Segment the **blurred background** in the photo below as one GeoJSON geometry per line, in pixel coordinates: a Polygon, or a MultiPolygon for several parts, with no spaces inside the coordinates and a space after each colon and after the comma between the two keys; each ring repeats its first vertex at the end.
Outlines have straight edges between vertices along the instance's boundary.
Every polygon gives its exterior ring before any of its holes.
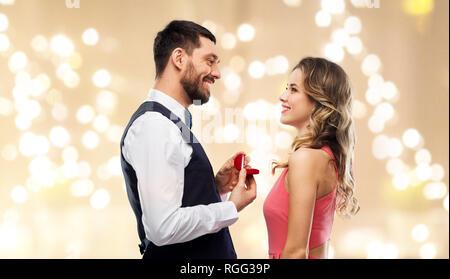
{"type": "Polygon", "coordinates": [[[204,106],[190,106],[194,120],[193,130],[203,145],[216,172],[231,155],[241,150],[250,155],[253,167],[259,168],[257,200],[240,213],[238,221],[230,229],[239,258],[267,258],[268,240],[262,208],[265,197],[280,173],[271,176],[270,160],[286,160],[295,131],[279,123],[281,107],[278,98],[284,89],[290,70],[304,56],[322,56],[339,63],[349,75],[354,88],[354,117],[357,135],[354,166],[361,211],[352,219],[335,218],[330,249],[330,258],[449,258],[449,148],[449,2],[445,0],[226,0],[155,1],[133,0],[0,0],[0,258],[139,258],[136,221],[126,196],[119,158],[119,143],[124,128],[132,114],[144,100],[154,81],[153,38],[172,19],[192,20],[210,29],[216,35],[222,78],[213,87],[211,100],[204,106]]]}

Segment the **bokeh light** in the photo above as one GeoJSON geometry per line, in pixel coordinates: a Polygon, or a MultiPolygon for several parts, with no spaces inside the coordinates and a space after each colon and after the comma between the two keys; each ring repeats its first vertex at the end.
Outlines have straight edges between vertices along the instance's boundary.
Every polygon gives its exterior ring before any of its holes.
{"type": "Polygon", "coordinates": [[[78,121],[83,124],[86,124],[90,122],[94,119],[95,115],[95,112],[91,105],[82,105],[78,110],[76,116],[78,121]]]}
{"type": "Polygon", "coordinates": [[[62,103],[58,103],[54,105],[51,111],[51,113],[54,119],[60,122],[61,122],[67,119],[68,115],[68,109],[66,105],[62,103]]]}
{"type": "Polygon", "coordinates": [[[344,27],[345,31],[349,34],[359,34],[361,31],[361,22],[359,18],[355,16],[350,16],[345,20],[344,27]]]}
{"type": "Polygon", "coordinates": [[[445,170],[444,170],[443,166],[437,163],[431,165],[432,174],[431,175],[431,180],[436,181],[440,181],[444,178],[445,174],[445,170]]]}
{"type": "Polygon", "coordinates": [[[420,135],[416,129],[407,129],[403,134],[402,138],[405,145],[406,146],[410,148],[414,148],[418,146],[419,145],[421,136],[420,135]]]}
{"type": "Polygon", "coordinates": [[[51,50],[55,52],[57,54],[64,57],[68,57],[72,55],[74,51],[74,46],[72,42],[69,38],[62,34],[61,34],[53,36],[51,40],[50,45],[51,50]]]}
{"type": "Polygon", "coordinates": [[[447,187],[445,183],[439,182],[431,182],[426,184],[423,190],[424,197],[428,200],[430,200],[443,199],[447,193],[447,187]]]}
{"type": "Polygon", "coordinates": [[[39,35],[34,36],[32,40],[31,41],[31,46],[35,52],[43,52],[47,50],[48,46],[48,42],[46,38],[42,35],[38,34],[39,35]]]}
{"type": "Polygon", "coordinates": [[[423,149],[418,150],[415,154],[415,162],[418,164],[425,164],[427,165],[431,163],[431,154],[428,150],[423,148],[423,149]]]}
{"type": "Polygon", "coordinates": [[[83,32],[82,37],[83,42],[87,45],[92,46],[96,45],[99,39],[99,36],[97,30],[93,28],[88,28],[83,32]]]}
{"type": "Polygon", "coordinates": [[[362,65],[362,70],[365,75],[369,76],[374,74],[378,72],[381,66],[381,62],[378,56],[374,54],[370,54],[364,58],[362,65]]]}
{"type": "Polygon", "coordinates": [[[344,12],[345,8],[345,4],[344,0],[322,0],[321,2],[321,6],[323,10],[331,14],[340,14],[344,12]]]}
{"type": "Polygon", "coordinates": [[[85,147],[89,149],[95,149],[98,145],[100,140],[98,134],[93,131],[88,131],[86,132],[85,132],[82,138],[82,142],[85,147]]]}
{"type": "Polygon", "coordinates": [[[93,208],[99,210],[103,209],[109,204],[110,198],[109,192],[105,189],[98,189],[100,190],[96,190],[92,195],[90,199],[90,202],[93,208]]]}
{"type": "Polygon", "coordinates": [[[108,128],[110,124],[110,123],[109,119],[106,116],[102,115],[97,115],[94,120],[93,123],[93,125],[96,131],[101,132],[105,132],[108,128]]]}
{"type": "Polygon", "coordinates": [[[221,46],[225,49],[233,49],[236,45],[236,38],[234,34],[230,33],[226,33],[222,36],[221,41],[221,46]]]}
{"type": "Polygon", "coordinates": [[[362,41],[357,37],[350,37],[347,41],[345,46],[348,52],[353,55],[361,53],[363,49],[362,41]]]}
{"type": "Polygon", "coordinates": [[[12,54],[9,60],[9,68],[13,73],[17,73],[18,71],[23,70],[26,66],[28,62],[28,60],[27,55],[23,52],[19,51],[12,54]]]}
{"type": "Polygon", "coordinates": [[[92,79],[96,87],[102,88],[106,87],[110,84],[111,80],[110,72],[105,69],[101,69],[97,71],[94,74],[92,79]]]}
{"type": "Polygon", "coordinates": [[[301,5],[302,1],[300,0],[283,0],[283,1],[287,6],[292,7],[299,7],[301,5]]]}
{"type": "Polygon", "coordinates": [[[264,76],[265,68],[265,64],[259,61],[253,61],[249,66],[248,71],[251,77],[257,79],[258,79],[264,76]]]}
{"type": "Polygon", "coordinates": [[[406,13],[413,15],[422,15],[430,13],[434,8],[434,0],[403,0],[403,8],[406,13]]]}
{"type": "Polygon", "coordinates": [[[16,159],[18,155],[18,151],[15,145],[11,144],[7,144],[2,148],[1,153],[1,155],[3,159],[8,161],[12,161],[16,159]]]}
{"type": "Polygon", "coordinates": [[[246,63],[245,59],[242,56],[236,55],[232,57],[229,64],[232,70],[237,73],[242,72],[245,68],[246,63]]]}
{"type": "Polygon", "coordinates": [[[50,140],[55,146],[59,147],[63,147],[70,143],[70,135],[69,133],[64,127],[60,126],[54,126],[50,132],[50,140]]]}
{"type": "Polygon", "coordinates": [[[437,249],[436,251],[436,246],[432,243],[424,243],[420,248],[420,257],[423,259],[432,259],[436,257],[437,249]]]}
{"type": "Polygon", "coordinates": [[[334,62],[339,62],[343,60],[345,54],[343,49],[339,44],[335,43],[330,43],[326,45],[323,52],[324,52],[324,56],[334,62]]]}
{"type": "Polygon", "coordinates": [[[404,190],[407,188],[410,181],[410,178],[408,174],[406,173],[398,173],[394,175],[393,179],[393,183],[394,187],[398,190],[404,190]]]}
{"type": "Polygon", "coordinates": [[[28,195],[27,191],[23,186],[19,185],[19,186],[14,187],[11,193],[11,197],[13,200],[15,202],[20,204],[25,202],[27,199],[28,195]]]}
{"type": "Polygon", "coordinates": [[[78,150],[73,146],[68,146],[64,148],[62,152],[62,158],[64,162],[72,161],[73,162],[77,161],[79,157],[78,152],[78,150]]]}
{"type": "Polygon", "coordinates": [[[419,163],[415,170],[415,171],[417,178],[418,178],[422,181],[425,181],[431,178],[432,173],[432,169],[431,168],[428,164],[423,163],[419,163]]]}
{"type": "Polygon", "coordinates": [[[426,240],[429,236],[429,230],[427,226],[423,224],[418,224],[412,229],[411,233],[412,239],[418,242],[422,242],[426,240]]]}
{"type": "Polygon", "coordinates": [[[73,196],[77,197],[81,197],[90,196],[91,194],[94,190],[95,185],[94,184],[91,180],[87,179],[78,179],[73,182],[70,187],[70,191],[73,196]]]}
{"type": "Polygon", "coordinates": [[[223,77],[222,79],[224,83],[226,88],[230,91],[234,91],[238,89],[240,87],[241,83],[241,77],[231,69],[229,68],[225,68],[223,71],[223,77]]]}
{"type": "Polygon", "coordinates": [[[255,30],[253,26],[247,23],[243,23],[245,24],[240,25],[237,32],[238,37],[241,41],[246,42],[253,40],[253,39],[255,35],[255,30]]]}
{"type": "Polygon", "coordinates": [[[9,23],[8,19],[6,15],[2,13],[0,13],[0,32],[3,32],[7,30],[9,25],[9,23]]]}
{"type": "Polygon", "coordinates": [[[4,52],[8,50],[10,46],[10,42],[8,36],[5,35],[0,33],[0,52],[4,52]]]}
{"type": "Polygon", "coordinates": [[[328,12],[321,10],[317,12],[315,17],[315,21],[317,25],[317,26],[322,27],[326,27],[330,25],[331,21],[331,16],[328,12]]]}

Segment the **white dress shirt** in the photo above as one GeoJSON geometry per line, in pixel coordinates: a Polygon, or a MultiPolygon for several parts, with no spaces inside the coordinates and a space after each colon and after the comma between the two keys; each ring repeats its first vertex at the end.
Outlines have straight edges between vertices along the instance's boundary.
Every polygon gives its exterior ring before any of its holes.
{"type": "MultiPolygon", "coordinates": [[[[142,220],[147,239],[159,246],[189,241],[203,235],[216,232],[223,228],[231,225],[237,221],[239,215],[233,202],[224,200],[226,195],[221,196],[223,202],[187,207],[181,207],[184,187],[184,169],[189,164],[192,153],[192,147],[183,140],[180,130],[173,122],[158,112],[146,112],[135,120],[129,129],[124,141],[122,150],[125,160],[132,166],[136,173],[138,183],[137,187],[143,215],[142,220]]],[[[186,123],[185,115],[186,109],[174,99],[158,90],[151,89],[146,100],[158,102],[167,108],[186,123]]]]}

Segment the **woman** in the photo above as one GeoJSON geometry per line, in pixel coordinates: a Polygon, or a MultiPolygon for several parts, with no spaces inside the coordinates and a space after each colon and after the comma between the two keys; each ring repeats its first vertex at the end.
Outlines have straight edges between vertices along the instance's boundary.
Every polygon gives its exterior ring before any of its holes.
{"type": "Polygon", "coordinates": [[[352,98],[351,89],[348,77],[341,67],[325,59],[308,57],[301,60],[293,69],[285,92],[280,97],[283,109],[280,122],[295,127],[299,133],[292,144],[292,150],[286,163],[275,162],[273,174],[276,168],[285,168],[264,202],[264,214],[268,230],[270,258],[328,258],[328,247],[335,211],[345,217],[350,217],[358,212],[359,206],[354,194],[355,187],[352,170],[352,164],[355,139],[351,110],[352,98]]]}

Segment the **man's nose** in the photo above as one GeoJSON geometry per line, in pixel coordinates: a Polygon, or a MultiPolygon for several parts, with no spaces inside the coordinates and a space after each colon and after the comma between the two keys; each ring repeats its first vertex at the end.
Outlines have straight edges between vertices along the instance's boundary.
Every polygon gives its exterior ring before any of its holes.
{"type": "Polygon", "coordinates": [[[216,65],[212,67],[211,75],[216,79],[220,79],[221,77],[221,75],[219,67],[216,65]]]}

